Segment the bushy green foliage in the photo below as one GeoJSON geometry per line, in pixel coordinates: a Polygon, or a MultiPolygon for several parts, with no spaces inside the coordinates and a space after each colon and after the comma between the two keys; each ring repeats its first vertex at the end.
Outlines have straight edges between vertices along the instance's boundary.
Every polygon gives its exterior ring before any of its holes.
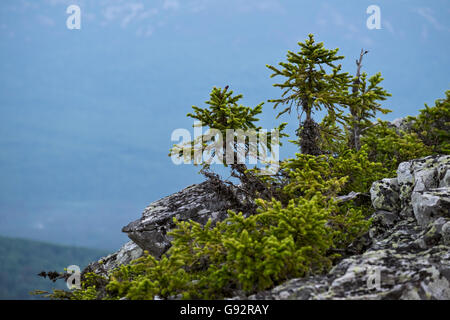
{"type": "MultiPolygon", "coordinates": [[[[320,124],[320,135],[321,133],[319,148],[323,154],[328,155],[338,155],[348,149],[348,134],[336,120],[335,116],[329,115],[325,115],[320,124]]],[[[289,141],[296,144],[296,141],[289,141]]]]}
{"type": "Polygon", "coordinates": [[[379,120],[377,124],[372,127],[365,132],[361,140],[362,144],[367,146],[369,158],[370,160],[382,163],[391,173],[391,175],[395,175],[395,172],[398,166],[401,162],[426,156],[432,153],[432,148],[425,145],[415,132],[410,133],[393,127],[386,121],[379,120]]]}
{"type": "MultiPolygon", "coordinates": [[[[288,182],[282,190],[289,200],[285,203],[274,199],[271,201],[257,200],[258,208],[257,214],[248,216],[230,211],[227,219],[213,226],[210,221],[204,226],[192,221],[176,222],[176,228],[169,233],[173,237],[171,249],[159,261],[149,255],[136,260],[133,264],[121,267],[111,274],[103,298],[153,299],[156,295],[163,298],[176,296],[192,299],[213,299],[227,297],[239,292],[249,294],[269,288],[287,279],[328,270],[336,256],[330,252],[337,248],[342,249],[367,230],[370,222],[362,208],[351,204],[339,204],[336,200],[337,195],[342,193],[344,188],[357,188],[367,191],[368,183],[363,178],[362,169],[364,165],[369,171],[379,169],[379,165],[368,162],[366,153],[362,150],[359,152],[349,153],[340,161],[331,157],[304,155],[299,154],[296,159],[287,161],[282,165],[289,174],[288,182]],[[348,174],[352,171],[359,172],[356,176],[360,178],[350,183],[348,174]]],[[[92,284],[76,294],[74,298],[91,298],[94,291],[92,284]]]]}
{"type": "Polygon", "coordinates": [[[371,206],[361,205],[356,205],[352,202],[348,202],[339,205],[338,210],[330,218],[329,223],[333,231],[332,235],[334,248],[342,250],[346,248],[353,242],[364,234],[368,229],[372,221],[369,217],[373,210],[371,206]]]}
{"type": "Polygon", "coordinates": [[[431,147],[434,153],[445,154],[450,154],[450,90],[446,90],[446,98],[436,100],[434,107],[429,107],[426,103],[424,109],[420,110],[420,114],[416,117],[408,117],[408,120],[412,123],[411,127],[411,131],[416,133],[425,145],[431,147]]]}
{"type": "MultiPolygon", "coordinates": [[[[226,297],[238,292],[248,294],[269,288],[285,280],[327,270],[331,266],[334,255],[327,255],[328,250],[349,239],[336,226],[351,224],[356,234],[360,234],[362,226],[354,224],[350,219],[357,219],[359,215],[354,208],[349,211],[351,218],[341,215],[339,207],[333,199],[327,199],[319,193],[309,198],[291,199],[286,207],[278,201],[258,201],[260,208],[258,214],[247,217],[230,211],[227,219],[212,226],[210,221],[204,226],[194,222],[177,222],[177,227],[170,233],[173,237],[172,246],[164,257],[158,261],[149,254],[126,266],[122,266],[111,274],[104,298],[113,299],[124,297],[131,299],[152,299],[156,296],[164,298],[176,296],[191,299],[214,299],[226,297]]],[[[87,299],[96,297],[94,284],[74,294],[73,298],[87,299]]]]}
{"type": "Polygon", "coordinates": [[[409,116],[401,126],[397,128],[385,121],[380,121],[365,131],[361,140],[368,148],[369,156],[369,160],[380,162],[394,175],[399,163],[413,159],[423,157],[433,153],[450,154],[450,90],[446,92],[446,98],[436,100],[435,106],[431,107],[427,105],[422,109],[417,117],[409,116]]]}
{"type": "Polygon", "coordinates": [[[383,80],[381,73],[377,73],[368,79],[367,78],[367,74],[363,72],[362,74],[353,80],[352,92],[353,93],[346,95],[345,103],[348,107],[350,112],[345,118],[348,127],[348,145],[355,150],[359,150],[361,147],[360,138],[363,131],[372,125],[372,119],[375,118],[377,112],[382,112],[384,115],[392,111],[381,107],[381,104],[377,101],[384,101],[388,97],[392,95],[382,88],[380,84],[383,80]]]}
{"type": "MultiPolygon", "coordinates": [[[[252,144],[256,146],[260,140],[257,134],[253,143],[247,135],[241,147],[237,142],[225,141],[227,137],[227,130],[235,130],[233,137],[236,141],[236,134],[255,133],[262,128],[256,124],[259,120],[256,116],[262,112],[263,102],[254,107],[249,107],[239,104],[239,100],[244,96],[242,94],[234,95],[227,85],[224,89],[214,87],[210,94],[210,99],[205,102],[207,106],[203,108],[192,106],[194,112],[186,115],[191,118],[198,121],[197,125],[211,129],[194,140],[181,145],[174,145],[169,155],[176,155],[180,157],[189,157],[189,159],[194,159],[194,164],[202,164],[204,168],[209,166],[209,163],[200,161],[196,155],[201,156],[204,151],[209,151],[212,156],[216,155],[220,163],[227,166],[225,156],[229,149],[234,154],[234,158],[237,159],[237,154],[242,152],[239,148],[248,151],[252,144]]],[[[279,134],[279,139],[288,135],[283,133],[286,123],[283,123],[274,129],[278,130],[279,134]]],[[[267,147],[270,152],[272,135],[268,131],[267,138],[267,147]]]]}
{"type": "MultiPolygon", "coordinates": [[[[367,148],[363,147],[358,151],[350,149],[338,157],[321,155],[316,156],[301,154],[296,154],[296,158],[284,161],[281,167],[288,177],[287,182],[283,189],[283,199],[291,199],[301,197],[310,198],[319,193],[326,199],[333,199],[340,195],[345,195],[352,191],[356,192],[367,193],[373,182],[386,176],[387,172],[381,163],[372,162],[368,159],[367,148]]],[[[340,204],[329,218],[328,223],[333,226],[333,244],[335,248],[344,248],[366,231],[370,223],[367,218],[373,210],[369,207],[362,205],[356,205],[352,202],[340,204]]]]}
{"type": "MultiPolygon", "coordinates": [[[[339,186],[340,194],[346,194],[352,191],[359,192],[368,192],[373,182],[384,177],[389,173],[380,162],[374,162],[370,161],[368,153],[368,146],[364,146],[358,151],[348,149],[339,156],[326,155],[316,156],[301,154],[296,154],[296,158],[284,161],[281,167],[289,174],[290,180],[286,188],[291,194],[291,196],[306,196],[319,190],[325,194],[330,193],[324,189],[322,185],[339,186]]],[[[335,191],[330,194],[335,194],[335,191]]]]}

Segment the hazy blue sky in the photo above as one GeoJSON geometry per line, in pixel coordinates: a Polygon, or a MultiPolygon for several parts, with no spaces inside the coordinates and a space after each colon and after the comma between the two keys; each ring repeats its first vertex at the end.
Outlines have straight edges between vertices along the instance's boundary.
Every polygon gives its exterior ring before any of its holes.
{"type": "MultiPolygon", "coordinates": [[[[167,155],[172,131],[177,128],[191,128],[192,122],[185,116],[193,105],[203,106],[212,87],[229,85],[235,92],[244,94],[243,104],[252,105],[280,96],[279,90],[272,87],[274,81],[265,65],[284,61],[287,50],[297,50],[297,41],[304,41],[311,32],[329,48],[340,47],[340,53],[348,58],[343,63],[344,70],[354,73],[354,61],[362,47],[370,51],[364,61],[364,70],[370,74],[381,71],[385,79],[383,85],[393,96],[383,105],[394,111],[383,118],[388,120],[417,113],[424,103],[432,103],[449,89],[450,1],[378,1],[348,0],[342,1],[208,0],[85,0],[1,0],[0,9],[0,234],[32,238],[70,244],[115,249],[128,239],[120,231],[122,226],[137,218],[148,203],[202,180],[193,166],[174,166],[167,155]],[[81,30],[68,30],[66,8],[73,3],[81,7],[81,30]],[[380,6],[382,30],[368,30],[366,8],[373,4],[380,6]]],[[[262,127],[271,128],[276,124],[271,104],[265,103],[262,127]]],[[[296,149],[286,145],[282,157],[291,156],[296,149]]],[[[290,130],[296,127],[296,118],[285,116],[281,121],[291,121],[290,130]]]]}

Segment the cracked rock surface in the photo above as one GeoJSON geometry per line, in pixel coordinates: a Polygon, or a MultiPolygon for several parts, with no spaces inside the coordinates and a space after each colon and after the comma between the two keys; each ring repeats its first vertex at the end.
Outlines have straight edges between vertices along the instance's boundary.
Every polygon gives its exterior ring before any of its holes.
{"type": "Polygon", "coordinates": [[[142,214],[141,218],[130,223],[121,230],[128,234],[129,238],[141,248],[158,258],[170,248],[170,238],[166,233],[175,227],[173,220],[175,218],[180,221],[186,221],[191,220],[205,225],[209,218],[212,220],[213,226],[216,222],[224,220],[227,216],[227,210],[236,208],[233,203],[227,196],[222,196],[214,191],[210,181],[206,181],[200,184],[190,186],[179,192],[154,202],[147,207],[142,214]]]}
{"type": "Polygon", "coordinates": [[[127,234],[131,241],[125,244],[119,251],[99,260],[102,263],[96,262],[92,263],[84,270],[95,272],[99,274],[106,274],[116,267],[123,264],[127,264],[133,260],[139,258],[146,249],[153,257],[160,258],[170,247],[170,238],[167,234],[175,225],[173,219],[175,218],[180,221],[186,221],[191,220],[205,225],[209,218],[213,224],[226,218],[228,209],[236,209],[236,201],[242,200],[236,190],[223,190],[217,191],[217,187],[209,180],[202,183],[192,185],[176,193],[163,198],[152,203],[145,208],[140,218],[130,223],[121,230],[127,234]],[[232,192],[232,195],[226,192],[232,192]]]}

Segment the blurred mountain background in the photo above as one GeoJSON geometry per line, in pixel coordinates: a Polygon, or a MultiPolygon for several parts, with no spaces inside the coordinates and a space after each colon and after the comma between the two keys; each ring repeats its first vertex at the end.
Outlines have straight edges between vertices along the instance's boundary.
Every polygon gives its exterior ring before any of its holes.
{"type": "Polygon", "coordinates": [[[37,290],[51,291],[54,288],[67,290],[66,284],[62,279],[55,282],[36,276],[42,271],[54,271],[61,272],[70,265],[77,265],[82,269],[90,263],[108,254],[105,250],[97,250],[85,248],[58,245],[36,241],[21,239],[4,237],[0,236],[0,300],[9,299],[17,300],[42,299],[42,297],[28,294],[32,291],[37,290]]]}

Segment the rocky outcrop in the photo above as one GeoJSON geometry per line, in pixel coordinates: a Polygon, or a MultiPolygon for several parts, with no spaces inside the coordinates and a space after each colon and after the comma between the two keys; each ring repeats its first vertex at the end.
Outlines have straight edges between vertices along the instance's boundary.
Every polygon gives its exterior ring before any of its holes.
{"type": "Polygon", "coordinates": [[[399,197],[402,209],[401,215],[406,216],[414,215],[417,221],[421,226],[425,226],[431,221],[436,219],[440,216],[445,216],[449,217],[450,207],[449,198],[450,174],[448,168],[450,165],[450,156],[433,156],[401,163],[398,168],[397,173],[397,179],[400,186],[399,197]]]}
{"type": "Polygon", "coordinates": [[[116,252],[100,259],[99,261],[93,262],[86,267],[83,271],[83,273],[92,272],[105,276],[112,270],[119,266],[128,264],[132,261],[142,256],[143,255],[143,251],[137,244],[132,241],[130,241],[125,244],[116,252]]]}
{"type": "Polygon", "coordinates": [[[377,210],[383,210],[391,212],[398,212],[400,208],[399,197],[399,188],[397,179],[382,179],[384,180],[374,182],[371,187],[370,192],[372,202],[372,206],[377,210]]]}
{"type": "Polygon", "coordinates": [[[175,227],[174,218],[180,221],[186,221],[190,220],[204,224],[211,218],[213,224],[226,218],[228,209],[241,210],[246,201],[240,191],[229,186],[221,184],[213,179],[199,184],[192,185],[176,193],[155,201],[145,208],[140,218],[130,223],[121,230],[127,234],[131,241],[126,244],[117,252],[89,265],[84,272],[94,272],[98,274],[106,274],[119,265],[126,264],[142,255],[145,250],[158,259],[169,249],[171,240],[168,232],[175,227]]]}
{"type": "Polygon", "coordinates": [[[123,228],[122,231],[128,234],[129,238],[143,249],[158,258],[170,248],[170,238],[167,234],[175,225],[173,220],[186,221],[191,220],[205,225],[209,218],[213,224],[226,218],[228,210],[237,208],[240,204],[240,200],[236,190],[232,190],[231,187],[222,186],[223,190],[218,191],[214,181],[208,180],[204,182],[196,185],[192,185],[179,192],[154,202],[147,207],[142,214],[141,218],[132,222],[123,228]]]}
{"type": "Polygon", "coordinates": [[[364,253],[343,259],[326,275],[291,280],[270,290],[253,295],[247,299],[450,299],[450,221],[449,192],[450,156],[431,156],[424,158],[401,163],[398,169],[397,178],[378,181],[373,184],[370,191],[373,206],[376,211],[372,217],[373,221],[368,236],[372,242],[364,253]]]}
{"type": "Polygon", "coordinates": [[[252,295],[248,299],[411,299],[450,299],[450,254],[448,241],[444,241],[443,234],[447,234],[448,221],[438,220],[423,231],[412,217],[400,222],[389,232],[389,236],[375,242],[371,248],[362,254],[346,258],[339,263],[326,275],[309,278],[293,279],[271,290],[252,295]]]}
{"type": "MultiPolygon", "coordinates": [[[[359,252],[341,260],[328,274],[290,280],[270,290],[258,293],[249,297],[238,296],[233,299],[450,299],[450,156],[431,156],[425,158],[404,162],[399,165],[396,178],[385,179],[373,183],[370,193],[370,200],[375,211],[373,215],[371,228],[364,237],[364,250],[352,250],[359,252]]],[[[191,186],[175,194],[154,202],[144,210],[142,217],[122,229],[132,239],[117,252],[90,265],[86,270],[105,274],[120,264],[125,264],[142,255],[143,250],[147,250],[156,257],[160,257],[170,246],[170,239],[166,232],[173,228],[173,218],[180,220],[191,219],[203,224],[210,218],[215,222],[225,219],[227,209],[234,209],[241,204],[236,192],[230,189],[218,193],[209,181],[191,186]]],[[[351,200],[366,201],[367,195],[352,192],[348,195],[339,197],[338,201],[347,201],[351,200]]]]}

